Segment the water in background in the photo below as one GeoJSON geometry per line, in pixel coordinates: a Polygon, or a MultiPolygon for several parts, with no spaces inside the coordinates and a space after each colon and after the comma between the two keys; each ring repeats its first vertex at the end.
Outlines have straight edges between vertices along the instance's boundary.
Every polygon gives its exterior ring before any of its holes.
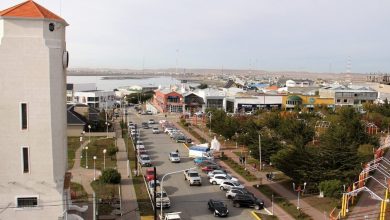
{"type": "Polygon", "coordinates": [[[102,78],[107,76],[67,76],[67,83],[79,84],[86,83],[95,83],[98,90],[111,91],[118,87],[125,86],[132,86],[136,85],[143,86],[154,86],[158,87],[159,86],[166,87],[170,85],[180,84],[180,81],[174,78],[170,77],[158,77],[139,79],[111,79],[107,80],[102,78]]]}

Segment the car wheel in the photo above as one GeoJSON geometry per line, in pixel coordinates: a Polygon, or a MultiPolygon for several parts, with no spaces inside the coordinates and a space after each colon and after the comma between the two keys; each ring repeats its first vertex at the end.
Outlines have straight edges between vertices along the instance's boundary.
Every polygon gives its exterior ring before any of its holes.
{"type": "Polygon", "coordinates": [[[260,207],[259,205],[255,205],[254,207],[257,211],[258,209],[259,211],[260,207]]]}
{"type": "Polygon", "coordinates": [[[236,202],[237,203],[233,203],[233,206],[237,208],[241,207],[240,206],[240,204],[236,202]]]}
{"type": "Polygon", "coordinates": [[[225,190],[223,186],[221,186],[220,189],[222,191],[224,191],[225,190]]]}
{"type": "Polygon", "coordinates": [[[215,185],[217,184],[216,181],[213,181],[212,184],[215,185]]]}
{"type": "Polygon", "coordinates": [[[228,199],[232,199],[233,197],[230,195],[227,196],[228,199]]]}
{"type": "Polygon", "coordinates": [[[215,212],[214,211],[214,216],[218,217],[217,216],[217,213],[215,212]]]}

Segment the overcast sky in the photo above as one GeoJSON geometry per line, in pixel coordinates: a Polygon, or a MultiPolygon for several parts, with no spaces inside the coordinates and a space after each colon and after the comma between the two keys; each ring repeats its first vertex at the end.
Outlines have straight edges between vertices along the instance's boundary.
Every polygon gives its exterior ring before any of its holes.
{"type": "MultiPolygon", "coordinates": [[[[142,68],[143,63],[146,68],[158,68],[175,67],[177,57],[179,68],[234,68],[247,69],[345,72],[349,56],[351,60],[352,72],[390,71],[390,0],[384,0],[213,0],[209,1],[191,0],[62,0],[62,10],[60,0],[35,0],[40,4],[64,18],[70,25],[67,29],[67,47],[71,54],[70,67],[129,68],[142,68]]],[[[0,0],[0,9],[4,9],[21,2],[20,0],[0,0]]]]}

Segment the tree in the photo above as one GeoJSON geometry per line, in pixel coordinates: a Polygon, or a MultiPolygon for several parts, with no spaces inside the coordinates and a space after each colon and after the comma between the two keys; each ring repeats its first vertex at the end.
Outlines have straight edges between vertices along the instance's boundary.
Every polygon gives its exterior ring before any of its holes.
{"type": "Polygon", "coordinates": [[[115,184],[119,184],[121,180],[121,174],[116,170],[111,168],[107,168],[109,169],[104,170],[100,179],[103,183],[115,184]]]}
{"type": "Polygon", "coordinates": [[[342,195],[342,191],[341,189],[342,185],[341,181],[337,179],[332,179],[334,180],[326,180],[319,183],[319,190],[323,192],[324,192],[324,196],[336,198],[340,198],[341,193],[342,195]]]}
{"type": "Polygon", "coordinates": [[[196,87],[199,89],[204,89],[208,88],[208,85],[204,83],[202,83],[198,86],[196,87]]]}

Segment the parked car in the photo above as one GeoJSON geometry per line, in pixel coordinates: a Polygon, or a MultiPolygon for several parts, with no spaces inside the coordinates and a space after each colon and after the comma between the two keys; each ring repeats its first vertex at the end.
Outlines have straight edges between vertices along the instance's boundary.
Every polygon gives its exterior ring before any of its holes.
{"type": "Polygon", "coordinates": [[[140,154],[139,157],[139,164],[140,162],[141,166],[145,166],[149,167],[153,165],[152,164],[151,160],[149,156],[145,154],[140,154]]]}
{"type": "Polygon", "coordinates": [[[155,124],[155,123],[154,119],[149,119],[148,124],[155,124]]]}
{"type": "Polygon", "coordinates": [[[190,144],[191,142],[192,144],[192,139],[188,137],[186,137],[186,142],[190,144]]]}
{"type": "Polygon", "coordinates": [[[146,153],[146,150],[144,145],[136,145],[136,147],[138,154],[142,154],[146,153]]]}
{"type": "Polygon", "coordinates": [[[169,155],[169,159],[171,162],[175,162],[179,163],[181,161],[180,156],[177,152],[170,152],[169,155]]]}
{"type": "MultiPolygon", "coordinates": [[[[165,190],[161,190],[161,187],[158,187],[156,191],[156,206],[157,208],[161,208],[161,204],[163,208],[169,208],[171,205],[170,200],[165,190]]],[[[153,198],[154,194],[154,193],[151,193],[153,198]]]]}
{"type": "Polygon", "coordinates": [[[248,194],[253,195],[252,193],[248,191],[244,188],[237,188],[233,187],[231,188],[226,192],[226,196],[228,199],[232,199],[237,195],[248,194]]]}
{"type": "Polygon", "coordinates": [[[197,157],[194,159],[194,163],[199,164],[203,162],[204,161],[212,161],[210,162],[214,161],[209,157],[197,157]]]}
{"type": "Polygon", "coordinates": [[[149,126],[147,122],[142,122],[142,128],[145,129],[149,129],[149,126]]]}
{"type": "Polygon", "coordinates": [[[226,174],[226,171],[224,170],[219,169],[215,170],[208,172],[207,176],[209,177],[207,178],[212,178],[214,175],[219,174],[226,174]]]}
{"type": "Polygon", "coordinates": [[[184,173],[184,179],[188,181],[190,186],[194,185],[195,184],[200,186],[201,184],[201,178],[199,174],[196,170],[185,170],[184,173]]]}
{"type": "Polygon", "coordinates": [[[177,135],[174,139],[176,143],[186,143],[187,140],[185,136],[178,134],[180,135],[177,135]]]}
{"type": "Polygon", "coordinates": [[[225,176],[215,176],[211,178],[210,178],[209,182],[214,185],[218,185],[227,180],[230,180],[225,176]]]}
{"type": "Polygon", "coordinates": [[[154,180],[154,169],[152,168],[147,168],[145,173],[145,177],[147,181],[147,182],[153,180],[154,180]]]}
{"type": "Polygon", "coordinates": [[[238,179],[237,178],[230,175],[230,174],[224,173],[226,174],[215,174],[214,177],[219,176],[223,176],[227,178],[229,180],[238,182],[238,179]]]}
{"type": "Polygon", "coordinates": [[[222,202],[222,201],[210,199],[208,202],[208,209],[213,212],[214,216],[218,216],[222,217],[227,216],[229,212],[227,208],[227,205],[222,202]]]}
{"type": "Polygon", "coordinates": [[[236,181],[228,180],[229,181],[224,181],[220,184],[220,188],[222,191],[225,190],[229,190],[229,189],[234,187],[237,188],[243,188],[245,187],[236,181]]]}
{"type": "Polygon", "coordinates": [[[152,130],[153,134],[159,134],[160,132],[159,128],[155,127],[153,127],[152,130]]]}
{"type": "Polygon", "coordinates": [[[148,110],[146,110],[145,113],[147,115],[153,115],[152,111],[148,110]]]}
{"type": "Polygon", "coordinates": [[[265,208],[264,207],[264,202],[260,199],[257,198],[252,195],[245,194],[239,195],[238,194],[232,199],[233,203],[233,206],[236,207],[252,207],[257,210],[265,208]]]}
{"type": "Polygon", "coordinates": [[[155,185],[156,183],[156,188],[160,186],[160,183],[158,179],[155,184],[154,179],[153,181],[152,179],[151,182],[150,180],[147,184],[149,192],[153,192],[154,188],[155,185]]]}
{"type": "Polygon", "coordinates": [[[204,160],[206,161],[202,161],[201,163],[196,163],[197,166],[202,167],[210,165],[217,165],[214,161],[208,160],[204,160]]]}
{"type": "Polygon", "coordinates": [[[220,169],[220,166],[219,165],[215,165],[211,164],[213,165],[208,165],[201,167],[201,170],[206,173],[207,173],[214,170],[220,169]]]}

